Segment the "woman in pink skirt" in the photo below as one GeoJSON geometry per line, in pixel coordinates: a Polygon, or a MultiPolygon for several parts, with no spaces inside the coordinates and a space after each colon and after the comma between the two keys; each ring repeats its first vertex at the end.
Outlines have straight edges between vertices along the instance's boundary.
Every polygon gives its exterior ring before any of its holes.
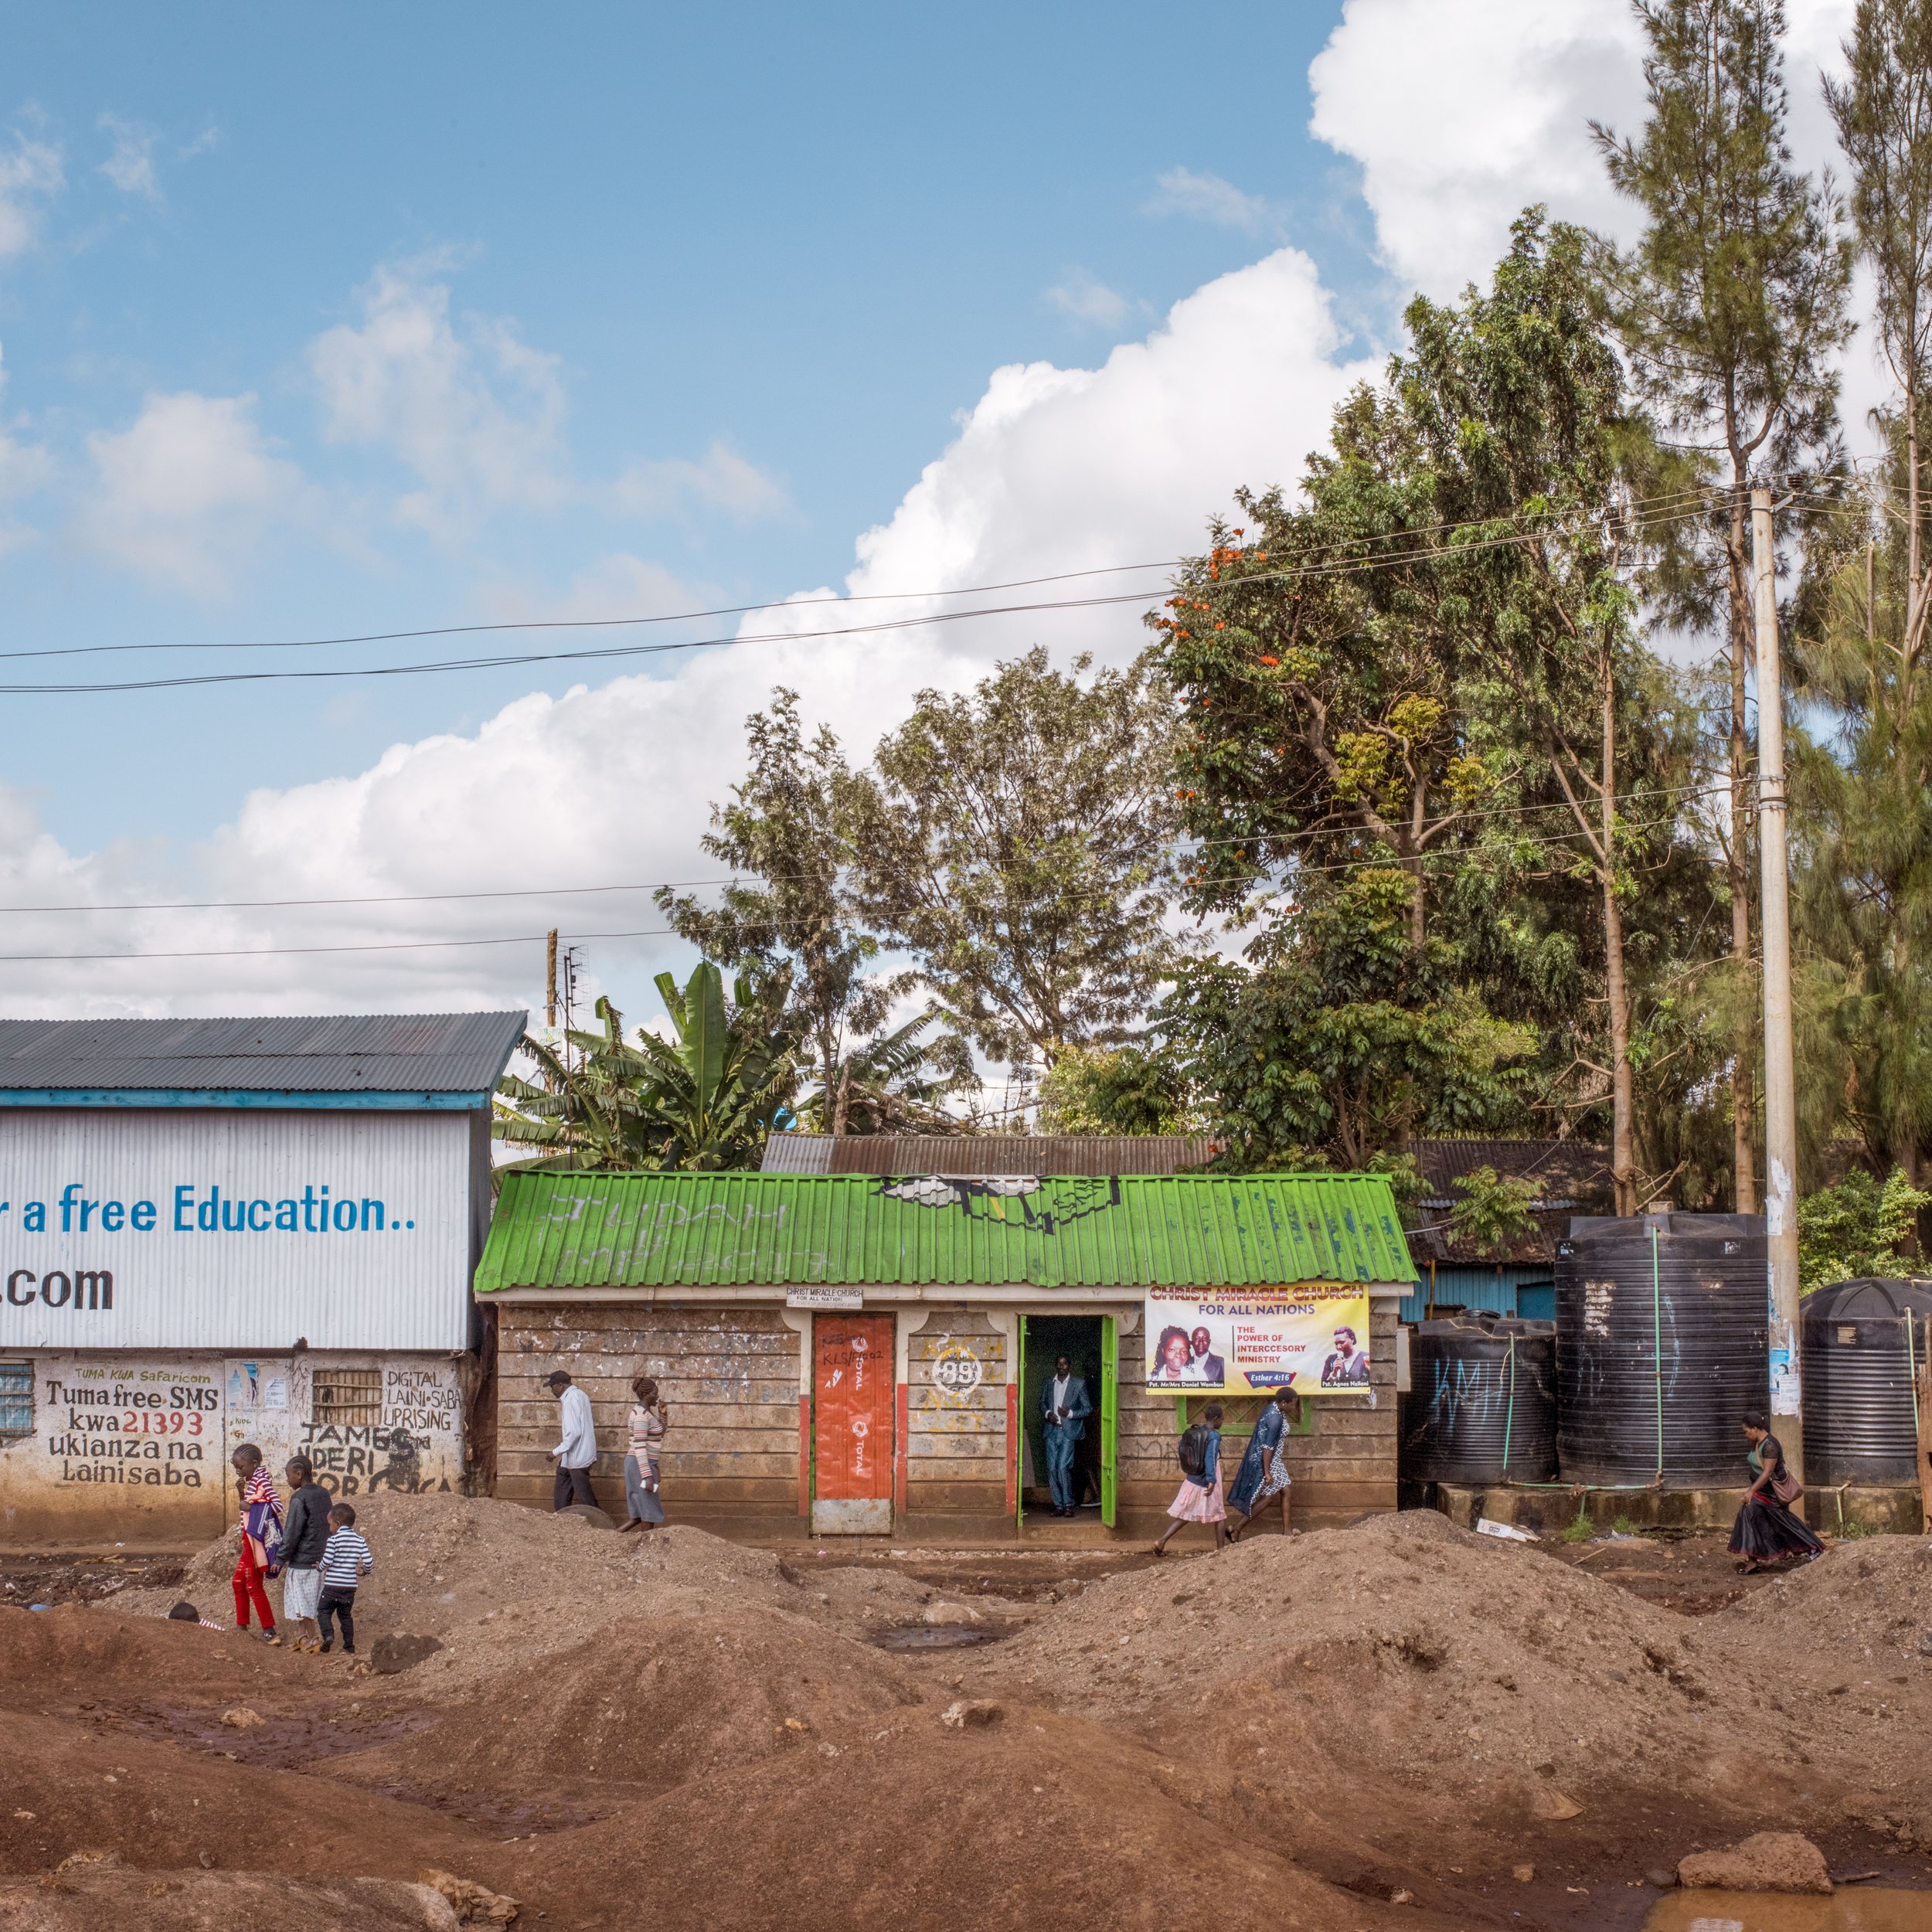
{"type": "Polygon", "coordinates": [[[1164,1556],[1165,1545],[1185,1523],[1193,1522],[1212,1525],[1216,1554],[1224,1542],[1226,1514],[1223,1481],[1218,1464],[1223,1410],[1219,1404],[1209,1404],[1199,1420],[1183,1432],[1177,1450],[1183,1478],[1180,1488],[1168,1512],[1172,1521],[1152,1547],[1155,1557],[1164,1556]]]}

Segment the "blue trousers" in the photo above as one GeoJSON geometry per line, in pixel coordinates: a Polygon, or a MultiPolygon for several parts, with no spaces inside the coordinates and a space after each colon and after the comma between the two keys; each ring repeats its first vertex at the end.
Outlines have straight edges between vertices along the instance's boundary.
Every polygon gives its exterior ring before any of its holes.
{"type": "Polygon", "coordinates": [[[1073,1426],[1049,1423],[1045,1427],[1049,1487],[1055,1507],[1071,1509],[1075,1505],[1072,1473],[1077,1438],[1073,1426]]]}

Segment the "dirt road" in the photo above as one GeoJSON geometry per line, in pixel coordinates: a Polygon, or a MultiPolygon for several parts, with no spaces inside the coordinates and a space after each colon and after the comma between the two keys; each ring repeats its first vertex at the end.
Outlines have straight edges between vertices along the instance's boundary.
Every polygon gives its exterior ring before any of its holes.
{"type": "Polygon", "coordinates": [[[434,1869],[519,1903],[518,1925],[583,1928],[1097,1927],[1605,1927],[1637,1923],[1680,1855],[1773,1825],[1805,1831],[1838,1866],[1931,1887],[1932,1553],[1919,1538],[1847,1543],[1807,1570],[1747,1590],[1705,1543],[1534,1547],[1475,1538],[1423,1513],[1158,1563],[1099,1553],[776,1553],[675,1528],[651,1543],[485,1501],[381,1498],[363,1515],[378,1565],[357,1611],[362,1658],[312,1657],[162,1618],[178,1595],[226,1618],[227,1553],[218,1546],[185,1564],[180,1580],[33,1613],[0,1609],[0,1699],[12,1746],[0,1840],[0,1927],[66,1924],[151,1896],[235,1928],[356,1923],[342,1886],[379,1880],[354,1903],[369,1925],[460,1923],[442,1896],[410,1889],[434,1869]],[[376,1675],[381,1638],[423,1638],[409,1668],[376,1675]]]}

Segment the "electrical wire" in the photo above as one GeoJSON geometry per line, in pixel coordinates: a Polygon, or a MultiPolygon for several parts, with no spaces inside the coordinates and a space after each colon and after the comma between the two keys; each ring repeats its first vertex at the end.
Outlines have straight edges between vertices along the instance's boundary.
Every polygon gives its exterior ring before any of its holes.
{"type": "MultiPolygon", "coordinates": [[[[121,653],[199,650],[273,651],[333,648],[457,635],[488,634],[539,630],[586,630],[697,622],[757,612],[981,595],[1103,576],[1171,570],[1184,567],[1190,560],[1179,557],[1049,573],[1027,578],[941,589],[769,599],[736,607],[716,607],[683,612],[594,618],[539,618],[498,621],[302,639],[126,643],[0,651],[0,662],[121,653]]],[[[1420,524],[1337,540],[1341,550],[1492,525],[1498,519],[1485,519],[1420,524]]],[[[1728,486],[1697,484],[1642,501],[1639,512],[1726,492],[1728,486]]]]}
{"type": "MultiPolygon", "coordinates": [[[[60,954],[0,954],[0,963],[104,962],[196,959],[232,959],[326,954],[368,953],[492,947],[547,942],[548,933],[468,939],[355,943],[309,946],[196,949],[179,951],[60,954]]],[[[591,933],[573,936],[573,944],[594,940],[618,940],[675,936],[669,928],[631,931],[591,933]]]]}
{"type": "MultiPolygon", "coordinates": [[[[544,886],[442,893],[209,901],[107,902],[83,905],[0,905],[0,917],[189,911],[267,910],[458,903],[516,898],[543,898],[665,890],[694,890],[726,887],[760,880],[767,884],[802,883],[818,874],[735,874],[709,879],[580,886],[544,886]]],[[[1236,835],[1188,842],[1189,849],[1265,842],[1274,845],[1367,835],[1359,825],[1300,830],[1236,835]]],[[[1648,787],[1612,794],[1612,802],[1721,794],[1729,791],[1729,781],[1667,787],[1648,787]]],[[[1535,813],[1569,814],[1572,808],[1563,800],[1480,808],[1463,815],[1472,819],[1498,819],[1535,813]]]]}
{"type": "MultiPolygon", "coordinates": [[[[1144,604],[1154,593],[1151,590],[1080,598],[1044,600],[918,614],[859,624],[600,647],[569,651],[515,652],[391,665],[205,672],[168,677],[67,682],[0,684],[0,694],[19,696],[117,694],[236,684],[388,678],[521,667],[536,664],[605,662],[748,644],[814,642],[923,629],[971,620],[1144,604]]],[[[1339,558],[1277,571],[1246,572],[1224,581],[1230,586],[1316,580],[1515,546],[1536,533],[1514,529],[1485,538],[1378,556],[1339,558]]],[[[1641,528],[1687,521],[1703,512],[1698,503],[1651,515],[1642,510],[1630,520],[1641,528]]],[[[1502,519],[1486,519],[1436,527],[1437,530],[1493,529],[1502,519]]],[[[607,626],[672,619],[572,620],[573,624],[607,626]]],[[[1410,532],[1389,533],[1388,542],[1406,541],[1410,532]]],[[[84,654],[108,647],[74,647],[73,654],[84,654]]],[[[502,628],[561,628],[534,623],[502,628]]],[[[745,611],[783,608],[762,604],[745,611]]]]}

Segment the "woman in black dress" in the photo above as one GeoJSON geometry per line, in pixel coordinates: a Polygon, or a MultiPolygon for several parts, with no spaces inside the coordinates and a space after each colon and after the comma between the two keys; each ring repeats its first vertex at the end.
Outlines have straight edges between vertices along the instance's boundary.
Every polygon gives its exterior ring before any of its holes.
{"type": "Polygon", "coordinates": [[[1743,1574],[1798,1560],[1809,1561],[1824,1553],[1824,1546],[1790,1506],[1802,1491],[1787,1469],[1779,1440],[1768,1432],[1764,1415],[1753,1411],[1744,1417],[1743,1431],[1750,1446],[1747,1458],[1754,1479],[1735,1520],[1730,1548],[1743,1574]]]}

